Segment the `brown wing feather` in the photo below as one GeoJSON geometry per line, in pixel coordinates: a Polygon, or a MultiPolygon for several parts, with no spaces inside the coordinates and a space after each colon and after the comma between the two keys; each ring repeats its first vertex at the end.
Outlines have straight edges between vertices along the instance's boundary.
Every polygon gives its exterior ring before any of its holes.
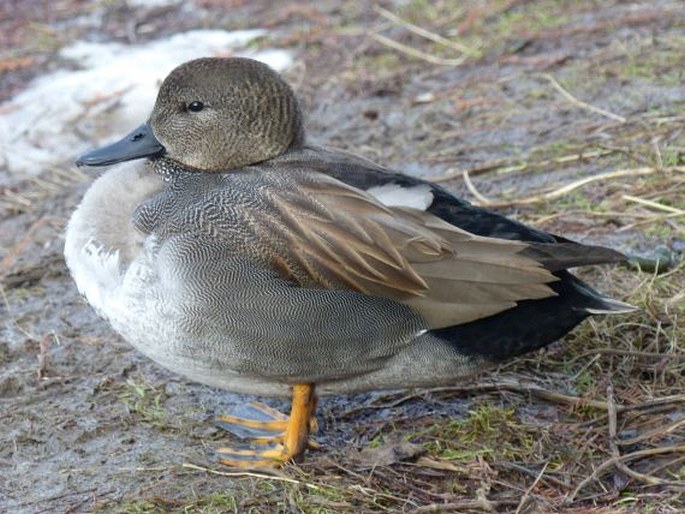
{"type": "Polygon", "coordinates": [[[261,237],[273,242],[281,240],[282,244],[276,246],[275,265],[283,274],[305,286],[352,289],[363,293],[401,299],[423,294],[427,287],[426,283],[414,270],[390,236],[383,224],[393,219],[392,213],[369,196],[325,175],[310,173],[302,175],[296,183],[267,192],[269,208],[252,214],[253,221],[261,227],[261,237]]]}
{"type": "Polygon", "coordinates": [[[555,277],[533,258],[525,255],[528,245],[522,242],[480,237],[459,229],[428,213],[410,208],[386,207],[369,195],[328,176],[317,173],[301,173],[288,188],[268,192],[270,208],[255,214],[263,228],[263,237],[282,240],[271,263],[286,276],[303,286],[354,290],[367,294],[392,298],[410,306],[422,315],[431,329],[463,323],[492,315],[514,306],[520,300],[544,298],[555,294],[546,284],[555,281],[555,277]]]}

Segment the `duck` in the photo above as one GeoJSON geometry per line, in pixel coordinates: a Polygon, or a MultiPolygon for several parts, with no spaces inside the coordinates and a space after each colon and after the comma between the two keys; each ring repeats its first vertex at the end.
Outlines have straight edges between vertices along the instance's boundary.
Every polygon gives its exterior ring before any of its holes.
{"type": "Polygon", "coordinates": [[[382,166],[350,152],[308,144],[297,96],[284,79],[264,63],[243,57],[207,57],[183,63],[165,77],[148,120],[120,140],[79,156],[77,166],[109,167],[92,183],[67,224],[64,257],[76,286],[95,311],[131,345],[158,364],[190,380],[241,394],[291,397],[290,416],[255,402],[216,419],[222,426],[247,441],[242,446],[216,449],[222,464],[247,467],[276,466],[301,458],[315,443],[317,394],[342,394],[373,390],[430,387],[454,384],[481,370],[556,342],[589,316],[631,312],[634,307],[600,293],[569,272],[569,268],[622,262],[626,257],[614,249],[582,244],[521,223],[457,197],[442,186],[382,166]]]}

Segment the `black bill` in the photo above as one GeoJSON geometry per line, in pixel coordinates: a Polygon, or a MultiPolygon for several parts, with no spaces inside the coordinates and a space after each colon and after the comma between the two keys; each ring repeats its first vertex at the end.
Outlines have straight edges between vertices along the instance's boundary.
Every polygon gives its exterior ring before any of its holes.
{"type": "Polygon", "coordinates": [[[77,158],[76,163],[77,166],[105,166],[146,157],[159,157],[165,153],[165,148],[156,138],[149,127],[148,123],[144,123],[120,140],[107,146],[93,150],[84,154],[77,158]]]}

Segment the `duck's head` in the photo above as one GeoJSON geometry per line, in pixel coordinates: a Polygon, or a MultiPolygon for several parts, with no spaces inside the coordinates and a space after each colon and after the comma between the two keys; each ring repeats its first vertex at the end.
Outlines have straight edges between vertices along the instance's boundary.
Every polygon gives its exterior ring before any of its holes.
{"type": "Polygon", "coordinates": [[[220,172],[263,161],[281,154],[293,146],[301,145],[304,138],[301,114],[293,91],[277,73],[263,63],[248,58],[203,58],[184,63],[173,70],[163,82],[149,120],[119,141],[107,146],[87,153],[78,158],[77,165],[103,166],[134,159],[166,157],[185,167],[203,171],[220,172]]]}

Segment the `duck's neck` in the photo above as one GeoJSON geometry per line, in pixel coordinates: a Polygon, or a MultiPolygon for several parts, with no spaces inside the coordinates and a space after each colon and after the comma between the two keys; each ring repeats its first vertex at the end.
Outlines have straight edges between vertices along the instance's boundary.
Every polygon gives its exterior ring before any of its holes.
{"type": "Polygon", "coordinates": [[[155,159],[148,161],[148,166],[150,170],[156,174],[162,176],[167,183],[174,177],[182,173],[203,173],[203,171],[180,163],[167,157],[160,157],[155,159]]]}

